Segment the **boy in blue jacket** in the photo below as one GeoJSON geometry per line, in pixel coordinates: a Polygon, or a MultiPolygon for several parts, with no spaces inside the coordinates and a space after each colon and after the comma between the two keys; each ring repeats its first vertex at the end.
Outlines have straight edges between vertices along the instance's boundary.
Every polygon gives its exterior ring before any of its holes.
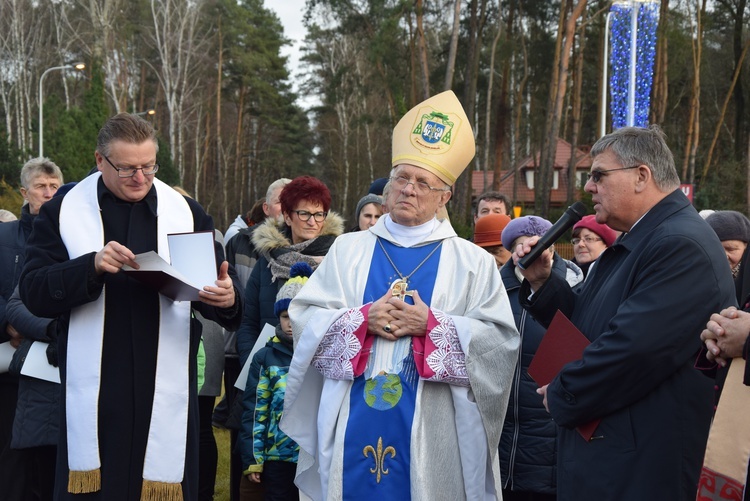
{"type": "MultiPolygon", "coordinates": [[[[293,354],[293,342],[291,322],[287,310],[292,299],[307,281],[313,270],[305,263],[300,262],[291,267],[289,280],[282,286],[277,295],[274,310],[280,321],[272,338],[253,356],[243,397],[242,425],[238,440],[243,468],[243,482],[262,483],[265,500],[299,500],[298,490],[294,484],[299,446],[279,428],[283,408],[287,375],[293,354]]],[[[240,501],[251,501],[242,494],[246,489],[240,486],[240,501]]]]}

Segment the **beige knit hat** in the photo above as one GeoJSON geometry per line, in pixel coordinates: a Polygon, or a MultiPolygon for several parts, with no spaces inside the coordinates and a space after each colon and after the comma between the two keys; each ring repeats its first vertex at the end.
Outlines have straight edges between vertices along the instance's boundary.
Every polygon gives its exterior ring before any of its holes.
{"type": "Polygon", "coordinates": [[[426,169],[449,185],[453,185],[458,177],[463,172],[475,155],[475,143],[471,126],[460,102],[452,91],[446,91],[430,98],[411,109],[399,122],[394,129],[392,145],[392,165],[409,164],[426,169]]]}

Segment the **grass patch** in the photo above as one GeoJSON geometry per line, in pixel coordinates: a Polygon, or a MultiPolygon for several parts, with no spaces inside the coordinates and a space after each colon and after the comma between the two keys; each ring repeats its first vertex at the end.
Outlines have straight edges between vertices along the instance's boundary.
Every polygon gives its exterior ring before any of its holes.
{"type": "Polygon", "coordinates": [[[229,487],[230,483],[230,431],[226,429],[222,429],[214,427],[213,429],[218,449],[218,459],[216,481],[215,486],[214,501],[229,501],[230,497],[229,487]]]}

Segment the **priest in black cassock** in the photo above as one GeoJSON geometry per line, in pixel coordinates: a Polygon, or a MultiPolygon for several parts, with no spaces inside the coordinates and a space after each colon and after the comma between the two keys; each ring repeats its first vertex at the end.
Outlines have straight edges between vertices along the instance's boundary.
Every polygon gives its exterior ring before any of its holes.
{"type": "Polygon", "coordinates": [[[120,114],[109,119],[100,130],[95,154],[98,171],[81,181],[65,197],[47,202],[37,219],[28,243],[28,254],[20,285],[21,298],[34,315],[60,318],[67,326],[59,341],[62,396],[61,429],[55,499],[88,500],[197,499],[198,441],[196,359],[201,325],[192,318],[191,309],[231,330],[238,329],[242,316],[242,297],[220,247],[216,246],[217,281],[200,292],[200,301],[174,301],[119,271],[125,265],[137,267],[134,255],[154,250],[169,263],[168,234],[214,230],[213,222],[198,203],[181,195],[155,177],[157,142],[153,126],[135,115],[120,114]]]}

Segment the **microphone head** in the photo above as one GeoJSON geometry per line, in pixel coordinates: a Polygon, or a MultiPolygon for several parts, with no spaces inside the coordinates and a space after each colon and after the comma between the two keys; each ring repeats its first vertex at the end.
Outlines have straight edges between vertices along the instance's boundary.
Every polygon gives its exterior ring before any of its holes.
{"type": "Polygon", "coordinates": [[[567,211],[576,217],[577,221],[581,219],[586,215],[586,207],[584,203],[580,201],[575,202],[575,203],[568,207],[567,211]]]}

